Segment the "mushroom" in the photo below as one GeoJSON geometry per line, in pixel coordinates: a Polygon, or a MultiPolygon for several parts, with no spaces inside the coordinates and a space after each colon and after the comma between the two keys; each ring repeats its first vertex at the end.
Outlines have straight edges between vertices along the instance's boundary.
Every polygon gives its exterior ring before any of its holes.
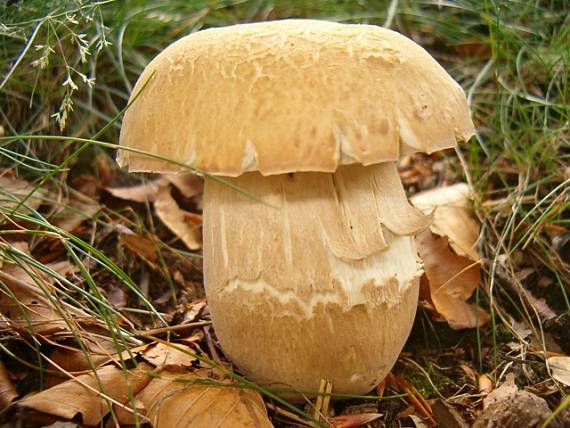
{"type": "MultiPolygon", "coordinates": [[[[119,144],[170,158],[207,173],[204,193],[203,256],[205,286],[217,338],[227,357],[252,380],[271,387],[285,387],[304,392],[317,390],[321,379],[332,382],[336,392],[358,394],[368,392],[389,373],[411,330],[416,310],[421,265],[414,243],[414,235],[426,227],[430,219],[408,203],[395,165],[401,155],[417,152],[431,152],[456,146],[456,138],[468,140],[474,132],[463,90],[424,49],[399,33],[370,25],[350,25],[314,20],[283,20],[210,29],[191,34],[170,45],[147,66],[135,86],[135,94],[145,86],[124,117],[119,144]]],[[[132,171],[182,172],[183,166],[143,155],[138,151],[119,150],[118,162],[132,171]]]]}

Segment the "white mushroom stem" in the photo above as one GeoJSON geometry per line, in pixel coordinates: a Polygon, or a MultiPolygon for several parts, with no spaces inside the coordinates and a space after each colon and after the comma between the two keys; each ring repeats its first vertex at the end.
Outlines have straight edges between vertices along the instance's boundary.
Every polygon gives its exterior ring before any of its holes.
{"type": "Polygon", "coordinates": [[[412,236],[427,225],[430,219],[410,206],[406,198],[394,162],[367,167],[354,165],[341,167],[333,174],[307,172],[264,177],[258,173],[249,173],[231,180],[233,184],[261,198],[265,204],[214,180],[206,180],[204,204],[204,266],[205,284],[212,316],[221,345],[230,360],[254,380],[267,385],[317,391],[321,377],[332,382],[336,392],[365,393],[374,387],[391,369],[408,336],[415,316],[421,267],[412,236]]]}

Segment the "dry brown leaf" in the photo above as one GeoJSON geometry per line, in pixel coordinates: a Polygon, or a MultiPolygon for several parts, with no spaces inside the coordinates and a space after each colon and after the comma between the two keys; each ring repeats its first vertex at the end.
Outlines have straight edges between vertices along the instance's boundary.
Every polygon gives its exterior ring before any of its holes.
{"type": "Polygon", "coordinates": [[[486,396],[490,394],[493,390],[493,382],[487,375],[483,374],[479,376],[478,381],[478,385],[479,393],[484,396],[486,396]]]}
{"type": "Polygon", "coordinates": [[[168,180],[165,178],[157,178],[159,179],[152,180],[136,186],[116,188],[108,187],[104,189],[117,198],[141,203],[154,201],[159,190],[160,189],[168,185],[168,180]]]}
{"type": "Polygon", "coordinates": [[[440,187],[419,193],[411,198],[411,202],[418,208],[424,212],[429,213],[435,210],[433,220],[430,229],[436,235],[448,238],[449,244],[457,254],[468,258],[474,261],[480,261],[480,256],[477,250],[477,242],[479,235],[479,225],[471,216],[468,211],[469,201],[469,189],[467,183],[458,183],[452,186],[440,187]]]}
{"type": "Polygon", "coordinates": [[[137,256],[151,264],[154,264],[157,260],[157,255],[155,247],[152,242],[148,239],[142,236],[132,233],[120,233],[119,236],[120,243],[128,249],[137,256]]]}
{"type": "MultiPolygon", "coordinates": [[[[26,330],[30,330],[38,334],[51,334],[69,329],[62,315],[55,308],[55,304],[59,304],[56,296],[52,291],[53,287],[40,272],[35,272],[35,280],[42,284],[45,293],[39,286],[23,269],[13,265],[5,265],[0,272],[0,284],[4,287],[0,288],[0,328],[9,327],[26,330]],[[49,293],[52,300],[45,294],[49,293]]],[[[67,307],[65,312],[73,312],[80,315],[79,310],[71,310],[67,307]]]]}
{"type": "Polygon", "coordinates": [[[466,302],[472,295],[480,280],[480,265],[462,256],[455,254],[448,245],[447,238],[434,236],[430,231],[423,231],[416,239],[419,254],[424,263],[425,277],[429,283],[430,296],[435,309],[448,323],[452,329],[456,330],[481,326],[488,322],[489,316],[480,308],[466,302]]]}
{"type": "Polygon", "coordinates": [[[513,373],[508,373],[504,382],[497,388],[489,392],[489,394],[483,400],[483,407],[484,409],[497,402],[504,400],[518,392],[518,388],[515,383],[513,373]]]}
{"type": "Polygon", "coordinates": [[[96,201],[87,202],[83,202],[73,199],[67,203],[67,206],[62,206],[60,210],[51,218],[52,223],[56,226],[66,231],[71,232],[78,228],[84,221],[92,217],[101,210],[101,206],[96,201]]]}
{"type": "Polygon", "coordinates": [[[197,360],[194,356],[194,351],[183,345],[178,344],[170,346],[163,343],[157,343],[149,346],[143,354],[143,358],[149,363],[160,369],[178,369],[191,368],[197,360]]]}
{"type": "Polygon", "coordinates": [[[75,378],[33,395],[26,397],[18,402],[18,408],[29,409],[55,416],[64,420],[71,420],[80,414],[83,425],[94,426],[100,424],[101,420],[110,410],[110,406],[117,403],[129,407],[129,398],[135,395],[148,384],[151,378],[147,372],[151,369],[148,365],[141,363],[134,369],[128,371],[128,375],[122,370],[113,365],[109,365],[97,370],[96,374],[92,373],[79,376],[75,378]]]}
{"type": "Polygon", "coordinates": [[[363,413],[361,414],[343,415],[334,417],[329,419],[330,424],[335,428],[355,428],[369,423],[381,417],[383,415],[379,413],[363,413]]]}
{"type": "MultiPolygon", "coordinates": [[[[34,184],[11,176],[0,176],[0,207],[7,212],[16,208],[23,199],[27,197],[30,192],[34,189],[34,184]]],[[[32,210],[36,210],[44,203],[44,199],[48,196],[48,192],[42,188],[38,188],[33,193],[18,209],[18,213],[28,213],[32,210]]]]}
{"type": "Polygon", "coordinates": [[[537,427],[550,416],[551,412],[545,400],[525,390],[519,391],[515,383],[513,373],[507,374],[505,382],[498,388],[492,391],[483,401],[483,411],[475,422],[472,428],[504,428],[527,427],[537,427]]]}
{"type": "Polygon", "coordinates": [[[7,370],[3,363],[0,360],[0,411],[3,411],[18,395],[18,394],[12,383],[7,370]]]}
{"type": "Polygon", "coordinates": [[[109,361],[109,356],[100,354],[95,354],[89,353],[87,354],[82,350],[69,347],[62,347],[60,346],[53,351],[50,356],[50,360],[54,363],[53,369],[62,369],[71,372],[77,372],[89,370],[93,367],[97,367],[109,361]]]}
{"type": "Polygon", "coordinates": [[[437,422],[439,427],[444,428],[469,428],[469,425],[465,421],[459,412],[452,406],[444,400],[440,399],[436,399],[431,401],[432,409],[434,413],[434,417],[437,422]]]}
{"type": "MultiPolygon", "coordinates": [[[[146,410],[141,400],[136,397],[133,399],[134,405],[130,402],[128,407],[114,405],[113,408],[117,422],[120,427],[127,426],[138,426],[145,421],[144,416],[146,414],[146,410]],[[136,412],[136,416],[133,411],[133,407],[136,412]]],[[[112,418],[110,418],[106,426],[110,428],[116,428],[117,426],[112,418]]]]}
{"type": "Polygon", "coordinates": [[[161,188],[156,195],[156,199],[154,204],[157,215],[160,219],[177,237],[181,239],[190,250],[196,250],[201,248],[201,232],[199,226],[190,226],[186,220],[188,212],[180,208],[172,196],[168,188],[161,188]]]}
{"type": "Polygon", "coordinates": [[[161,428],[174,428],[190,426],[194,428],[226,427],[255,428],[272,427],[263,400],[258,392],[250,389],[231,387],[230,381],[224,381],[229,386],[219,386],[199,384],[195,381],[207,380],[209,370],[201,370],[196,372],[183,375],[167,371],[161,373],[160,377],[153,379],[149,384],[138,396],[143,403],[152,425],[161,428]]]}
{"type": "Polygon", "coordinates": [[[203,192],[203,179],[199,177],[194,174],[167,174],[163,177],[178,189],[185,198],[191,198],[203,192]]]}
{"type": "Polygon", "coordinates": [[[550,368],[552,372],[552,377],[557,381],[567,386],[570,386],[570,357],[566,356],[555,356],[553,357],[549,357],[547,361],[550,368]]]}

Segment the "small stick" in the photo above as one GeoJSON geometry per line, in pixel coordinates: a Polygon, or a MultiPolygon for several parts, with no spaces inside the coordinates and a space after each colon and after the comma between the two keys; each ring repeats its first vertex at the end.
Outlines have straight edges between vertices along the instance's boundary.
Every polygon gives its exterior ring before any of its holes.
{"type": "Polygon", "coordinates": [[[204,333],[206,338],[206,342],[211,355],[213,360],[218,364],[221,364],[222,362],[217,351],[210,332],[210,325],[205,325],[203,328],[204,333]]]}
{"type": "Polygon", "coordinates": [[[135,336],[140,336],[144,337],[151,336],[164,333],[173,332],[186,329],[187,328],[209,326],[212,322],[210,321],[199,321],[190,323],[164,327],[148,330],[139,330],[134,332],[135,336]]]}
{"type": "Polygon", "coordinates": [[[321,379],[319,389],[319,394],[317,397],[314,408],[313,417],[317,420],[321,421],[321,410],[323,406],[323,400],[324,396],[322,394],[325,390],[325,389],[327,382],[325,379],[321,379]]]}

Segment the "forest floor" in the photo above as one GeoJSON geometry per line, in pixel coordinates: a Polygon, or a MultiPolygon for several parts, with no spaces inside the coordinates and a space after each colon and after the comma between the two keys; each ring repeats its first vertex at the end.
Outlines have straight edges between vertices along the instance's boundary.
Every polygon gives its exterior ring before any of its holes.
{"type": "Polygon", "coordinates": [[[570,198],[570,18],[568,1],[377,1],[307,0],[161,1],[91,1],[4,1],[0,6],[0,409],[3,426],[46,426],[58,421],[80,426],[236,426],[426,427],[570,426],[570,198]],[[404,157],[399,168],[408,196],[466,181],[471,188],[470,215],[478,223],[477,282],[457,285],[466,317],[453,318],[431,294],[425,277],[413,331],[390,376],[367,396],[335,397],[333,401],[308,399],[302,404],[283,401],[270,390],[246,380],[225,360],[210,319],[202,281],[201,216],[202,178],[189,174],[183,176],[128,174],[114,162],[121,120],[134,83],[149,60],[176,39],[207,27],[293,17],[376,24],[400,31],[427,49],[465,89],[477,134],[456,151],[404,157]]]}

